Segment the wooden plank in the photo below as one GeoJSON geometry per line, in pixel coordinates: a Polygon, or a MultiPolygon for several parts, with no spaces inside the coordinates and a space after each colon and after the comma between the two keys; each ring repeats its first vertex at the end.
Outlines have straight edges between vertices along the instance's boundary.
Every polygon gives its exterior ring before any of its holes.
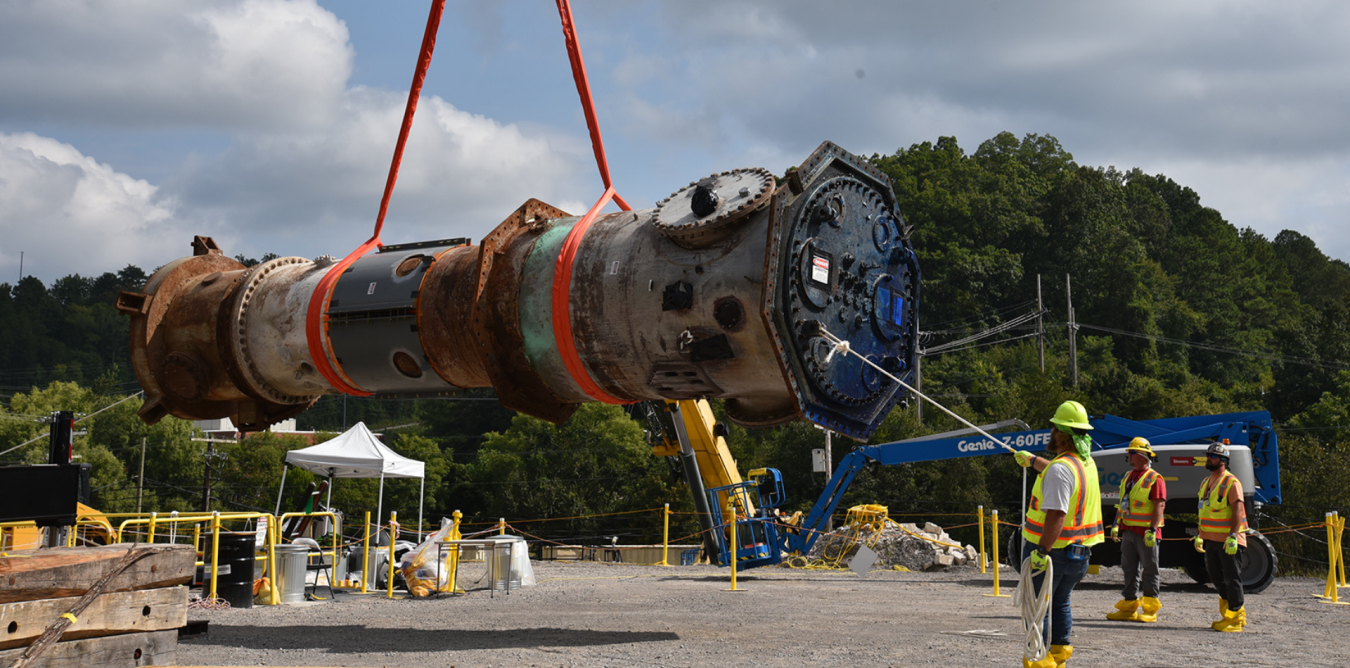
{"type": "MultiPolygon", "coordinates": [[[[178,629],[186,624],[188,588],[181,586],[149,590],[107,593],[99,596],[78,616],[78,622],[72,625],[61,637],[63,641],[128,633],[178,629]]],[[[80,598],[70,597],[0,604],[0,650],[28,646],[42,634],[45,628],[71,609],[80,598]]]]}
{"type": "MultiPolygon", "coordinates": [[[[43,549],[0,557],[0,603],[80,596],[101,577],[110,571],[132,546],[128,543],[110,546],[43,549]]],[[[172,549],[139,559],[110,582],[104,592],[140,590],[166,587],[189,583],[195,568],[195,550],[189,545],[155,545],[172,549]]]]}
{"type": "MultiPolygon", "coordinates": [[[[60,642],[47,649],[32,665],[38,668],[130,668],[136,666],[165,666],[176,664],[177,631],[166,630],[60,642]]],[[[23,648],[0,651],[0,666],[6,666],[17,660],[23,653],[23,648]]]]}

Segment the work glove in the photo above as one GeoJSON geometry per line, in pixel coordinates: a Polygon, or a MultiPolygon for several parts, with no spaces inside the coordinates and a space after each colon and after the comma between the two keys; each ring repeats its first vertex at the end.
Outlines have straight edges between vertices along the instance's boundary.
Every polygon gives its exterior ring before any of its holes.
{"type": "Polygon", "coordinates": [[[1035,455],[1028,451],[1019,450],[1014,452],[1014,456],[1017,463],[1023,468],[1030,467],[1035,458],[1035,455]]]}
{"type": "Polygon", "coordinates": [[[1193,540],[1193,546],[1197,552],[1204,553],[1203,541],[1200,536],[1196,536],[1193,540]]]}
{"type": "Polygon", "coordinates": [[[1047,569],[1049,564],[1049,555],[1042,548],[1038,548],[1029,557],[1030,568],[1034,571],[1043,571],[1047,569]]]}
{"type": "Polygon", "coordinates": [[[1156,533],[1154,529],[1150,529],[1145,532],[1144,536],[1144,540],[1145,546],[1151,548],[1156,546],[1156,533]]]}
{"type": "Polygon", "coordinates": [[[1110,538],[1118,543],[1120,541],[1119,534],[1120,534],[1120,530],[1118,525],[1113,525],[1110,532],[1110,538]]]}
{"type": "Polygon", "coordinates": [[[1238,548],[1238,540],[1236,534],[1230,534],[1224,544],[1224,550],[1227,555],[1236,555],[1238,548]]]}

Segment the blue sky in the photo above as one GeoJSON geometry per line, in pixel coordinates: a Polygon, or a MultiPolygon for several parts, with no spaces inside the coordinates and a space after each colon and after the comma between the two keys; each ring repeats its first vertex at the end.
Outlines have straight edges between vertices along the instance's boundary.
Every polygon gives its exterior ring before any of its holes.
{"type": "MultiPolygon", "coordinates": [[[[1350,8],[1335,2],[1042,3],[851,1],[575,0],[574,8],[617,189],[635,206],[648,206],[692,180],[725,168],[761,166],[780,173],[827,138],[861,154],[884,153],[944,135],[956,136],[969,152],[999,131],[1052,134],[1084,164],[1164,173],[1196,191],[1231,222],[1273,236],[1283,229],[1301,230],[1331,256],[1350,259],[1350,40],[1350,8]]],[[[0,281],[15,280],[22,250],[25,272],[48,281],[70,273],[95,274],[134,263],[148,269],[185,254],[193,234],[211,234],[229,254],[342,255],[369,236],[427,12],[427,3],[289,0],[142,0],[113,3],[0,0],[0,248],[0,281]]],[[[601,192],[553,3],[546,0],[450,1],[384,236],[387,242],[484,234],[530,196],[579,214],[601,192]]]]}

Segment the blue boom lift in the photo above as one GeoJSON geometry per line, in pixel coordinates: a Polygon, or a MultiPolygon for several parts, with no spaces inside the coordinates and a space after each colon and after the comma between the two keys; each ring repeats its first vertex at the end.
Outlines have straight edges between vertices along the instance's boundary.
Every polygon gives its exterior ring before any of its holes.
{"type": "MultiPolygon", "coordinates": [[[[1199,485],[1209,473],[1204,468],[1206,446],[1215,441],[1227,441],[1232,452],[1230,469],[1243,483],[1250,523],[1255,531],[1257,511],[1263,504],[1280,502],[1278,442],[1268,411],[1249,412],[1137,421],[1106,415],[1092,419],[1093,456],[1099,468],[1104,522],[1113,523],[1120,479],[1130,470],[1124,447],[1137,435],[1149,439],[1158,457],[1154,465],[1168,485],[1168,515],[1196,513],[1199,485]]],[[[777,564],[785,554],[807,554],[857,474],[870,462],[884,466],[969,457],[1007,454],[1003,447],[968,429],[898,442],[859,446],[842,459],[819,499],[799,526],[789,530],[775,511],[785,500],[781,474],[773,468],[750,471],[747,481],[706,490],[714,527],[723,525],[734,511],[737,518],[737,561],[742,568],[777,564]]],[[[1253,530],[1242,561],[1244,586],[1254,593],[1265,589],[1273,581],[1278,561],[1269,540],[1253,530]]],[[[1208,581],[1202,555],[1192,550],[1189,541],[1162,541],[1160,566],[1181,568],[1199,583],[1208,581]]],[[[1049,443],[1049,429],[993,434],[1002,442],[1018,450],[1042,451],[1049,443]]],[[[726,566],[731,558],[730,531],[713,531],[717,562],[726,566]]],[[[1110,541],[1093,550],[1092,562],[1102,565],[1119,564],[1119,549],[1110,541]]],[[[1163,528],[1163,538],[1183,538],[1195,535],[1195,523],[1169,520],[1163,528]]],[[[1021,554],[1021,533],[1012,531],[1006,554],[1021,554]]],[[[986,431],[1023,423],[1010,421],[986,427],[986,431]]]]}

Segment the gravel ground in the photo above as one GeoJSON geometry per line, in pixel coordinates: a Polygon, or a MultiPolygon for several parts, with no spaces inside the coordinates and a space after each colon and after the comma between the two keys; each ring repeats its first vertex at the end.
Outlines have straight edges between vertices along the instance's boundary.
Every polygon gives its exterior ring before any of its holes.
{"type": "MultiPolygon", "coordinates": [[[[189,619],[210,619],[209,633],[181,639],[177,659],[184,665],[233,666],[650,666],[739,665],[1020,666],[1020,617],[1010,598],[991,598],[992,576],[973,569],[940,573],[873,572],[864,579],[848,572],[757,569],[739,578],[745,592],[727,592],[729,570],[703,566],[665,568],[587,563],[534,562],[539,585],[492,598],[484,591],[431,600],[389,599],[380,595],[339,595],[338,601],[236,610],[190,610],[189,619]]],[[[1121,571],[1111,567],[1085,580],[1075,593],[1074,666],[1350,666],[1345,640],[1350,634],[1350,606],[1327,605],[1311,597],[1323,591],[1320,579],[1280,577],[1266,592],[1248,599],[1249,625],[1243,634],[1220,634],[1208,628],[1217,615],[1217,594],[1176,571],[1164,571],[1163,607],[1158,624],[1110,622],[1103,617],[1119,598],[1121,571]]],[[[1017,575],[1005,567],[1003,593],[1012,593],[1017,575]]]]}

